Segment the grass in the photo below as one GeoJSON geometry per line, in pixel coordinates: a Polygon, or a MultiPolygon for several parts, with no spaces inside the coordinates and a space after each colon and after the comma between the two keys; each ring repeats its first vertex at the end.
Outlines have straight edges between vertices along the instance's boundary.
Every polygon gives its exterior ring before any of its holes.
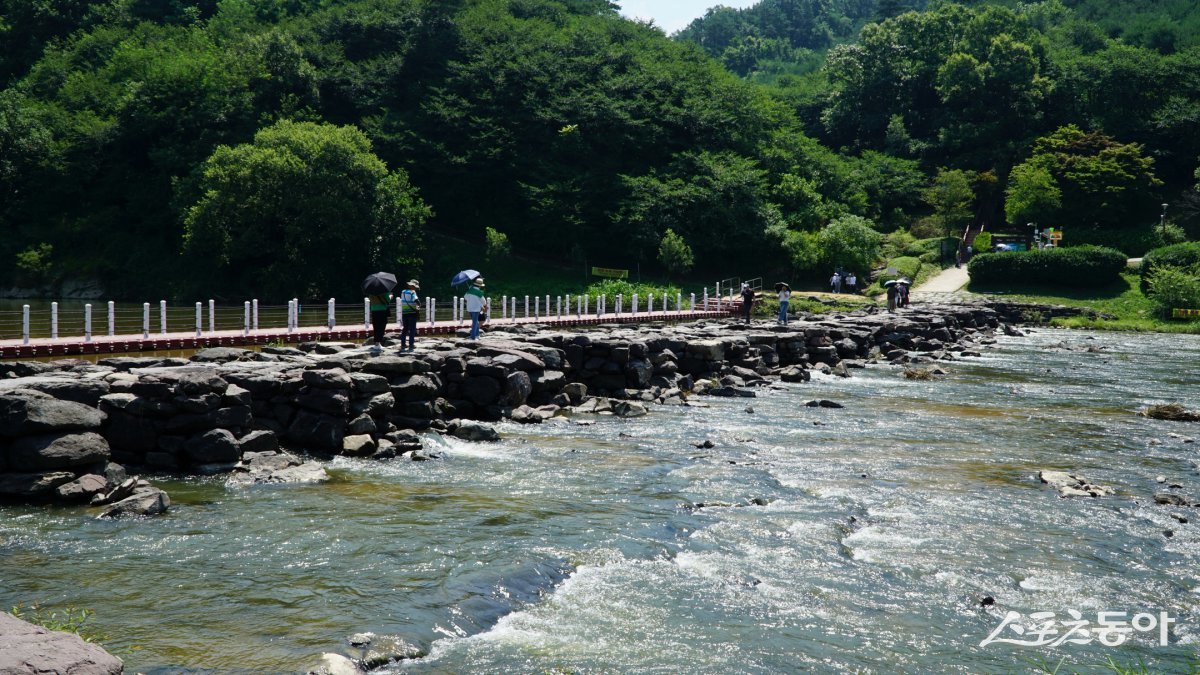
{"type": "Polygon", "coordinates": [[[1200,320],[1184,321],[1162,319],[1155,315],[1155,304],[1141,292],[1138,275],[1134,271],[1121,274],[1121,280],[1105,287],[1090,289],[1013,284],[1002,288],[969,284],[968,291],[1015,301],[1087,308],[1115,318],[1098,318],[1078,317],[1055,319],[1051,324],[1062,327],[1104,330],[1200,334],[1200,320]]]}
{"type": "Polygon", "coordinates": [[[87,642],[97,643],[102,637],[92,633],[84,626],[95,613],[90,610],[77,608],[70,606],[60,611],[49,611],[37,604],[33,604],[27,607],[21,603],[12,608],[11,613],[18,618],[43,627],[49,630],[74,633],[87,642]]]}

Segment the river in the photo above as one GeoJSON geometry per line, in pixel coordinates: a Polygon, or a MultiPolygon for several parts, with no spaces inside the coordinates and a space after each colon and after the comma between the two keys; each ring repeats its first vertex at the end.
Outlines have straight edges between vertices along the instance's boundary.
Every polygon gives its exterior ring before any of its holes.
{"type": "MultiPolygon", "coordinates": [[[[174,502],[168,516],[144,521],[98,522],[87,510],[0,506],[0,603],[93,609],[89,626],[132,672],[302,672],[355,632],[402,636],[430,654],[394,667],[397,672],[619,672],[623,673],[934,672],[1095,671],[1107,662],[1183,672],[1196,662],[1200,552],[1196,509],[1155,505],[1154,492],[1172,491],[1200,499],[1199,449],[1177,435],[1200,436],[1200,425],[1149,420],[1133,413],[1155,401],[1200,404],[1200,336],[1040,330],[1026,337],[1003,337],[984,357],[945,364],[949,374],[934,381],[905,380],[897,368],[879,367],[761,390],[755,399],[706,398],[709,409],[659,407],[642,419],[588,418],[593,424],[500,425],[502,443],[477,444],[427,437],[446,457],[432,462],[333,460],[331,484],[232,488],[219,478],[160,481],[174,502]],[[1102,611],[1173,619],[1162,646],[1158,628],[1133,632],[1121,647],[1065,642],[1056,648],[987,641],[1009,613],[1053,612],[1062,638],[1072,610],[1095,627],[1102,611]],[[1065,469],[1117,490],[1115,497],[1063,499],[1036,478],[1039,469],[1065,469]],[[812,397],[838,401],[844,409],[805,408],[812,397]]],[[[994,637],[1033,642],[1008,626],[994,637]]]]}

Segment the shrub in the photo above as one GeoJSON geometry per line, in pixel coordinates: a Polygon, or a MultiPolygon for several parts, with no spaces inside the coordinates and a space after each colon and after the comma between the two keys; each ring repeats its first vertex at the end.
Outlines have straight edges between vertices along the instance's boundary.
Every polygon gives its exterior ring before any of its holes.
{"type": "Polygon", "coordinates": [[[485,228],[485,259],[489,262],[495,262],[511,256],[512,252],[511,244],[507,235],[489,226],[485,228]]]}
{"type": "Polygon", "coordinates": [[[904,256],[890,259],[886,265],[883,273],[878,277],[877,281],[882,282],[902,277],[906,277],[911,280],[915,280],[921,269],[923,264],[920,259],[913,257],[904,256]]]}
{"type": "Polygon", "coordinates": [[[1190,309],[1200,309],[1200,263],[1188,268],[1158,263],[1148,278],[1149,290],[1148,294],[1162,317],[1170,319],[1174,308],[1190,309]]]}
{"type": "Polygon", "coordinates": [[[972,280],[980,284],[1027,283],[1040,283],[1079,287],[1100,287],[1117,281],[1121,272],[1125,269],[1127,258],[1125,254],[1114,249],[1100,247],[1080,246],[1061,249],[977,254],[970,262],[968,268],[972,280]]]}
{"type": "Polygon", "coordinates": [[[992,248],[992,234],[989,232],[982,232],[975,236],[972,246],[974,252],[989,252],[992,248]]]}
{"type": "Polygon", "coordinates": [[[1144,293],[1148,293],[1150,288],[1148,279],[1155,266],[1163,265],[1183,268],[1190,267],[1200,264],[1200,242],[1188,242],[1154,249],[1148,252],[1143,259],[1141,269],[1141,289],[1144,293]]]}
{"type": "MultiPolygon", "coordinates": [[[[644,308],[647,297],[652,293],[655,297],[656,308],[660,307],[661,299],[665,293],[669,299],[670,307],[674,307],[677,294],[681,292],[679,287],[673,286],[658,286],[640,283],[634,283],[624,280],[615,280],[611,279],[592,284],[584,291],[590,298],[591,307],[595,307],[595,302],[600,295],[606,295],[609,299],[608,311],[615,311],[615,299],[617,295],[622,295],[627,308],[635,292],[639,297],[639,304],[644,308]]],[[[684,300],[685,306],[691,296],[685,293],[684,300]]]]}

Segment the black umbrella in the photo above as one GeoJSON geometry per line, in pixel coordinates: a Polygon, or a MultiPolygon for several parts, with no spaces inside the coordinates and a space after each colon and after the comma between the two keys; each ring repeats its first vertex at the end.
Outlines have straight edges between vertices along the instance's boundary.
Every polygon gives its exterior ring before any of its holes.
{"type": "Polygon", "coordinates": [[[398,280],[394,274],[383,272],[377,272],[367,277],[362,284],[362,292],[366,295],[383,295],[391,292],[398,284],[398,280]]]}

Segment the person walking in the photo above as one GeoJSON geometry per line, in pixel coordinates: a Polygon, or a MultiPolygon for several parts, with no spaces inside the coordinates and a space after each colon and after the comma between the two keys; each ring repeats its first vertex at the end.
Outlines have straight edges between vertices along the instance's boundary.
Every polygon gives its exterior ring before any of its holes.
{"type": "Polygon", "coordinates": [[[478,340],[482,315],[486,316],[488,309],[488,301],[485,295],[485,285],[483,277],[477,277],[465,294],[466,308],[471,317],[472,322],[469,336],[470,340],[478,340]]]}
{"type": "Polygon", "coordinates": [[[401,351],[405,350],[406,337],[409,351],[415,351],[415,336],[417,332],[417,325],[421,306],[418,294],[419,288],[419,283],[415,278],[407,282],[406,287],[399,295],[401,319],[401,326],[400,341],[401,351]]]}
{"type": "Polygon", "coordinates": [[[751,314],[755,296],[754,290],[750,288],[748,283],[743,282],[741,286],[742,311],[743,321],[748,325],[751,320],[751,314]]]}
{"type": "Polygon", "coordinates": [[[390,304],[393,297],[390,292],[381,294],[374,294],[369,296],[369,309],[373,332],[373,349],[377,351],[381,350],[390,311],[390,304]]]}
{"type": "Polygon", "coordinates": [[[831,293],[841,293],[841,283],[842,279],[839,272],[835,271],[831,277],[830,280],[831,293]]]}
{"type": "Polygon", "coordinates": [[[893,282],[886,285],[887,307],[889,313],[894,313],[896,308],[897,302],[899,295],[899,284],[893,282]]]}
{"type": "Polygon", "coordinates": [[[853,272],[849,272],[847,276],[845,281],[846,287],[848,293],[853,294],[857,293],[857,280],[856,276],[853,272]]]}
{"type": "Polygon", "coordinates": [[[788,307],[791,293],[790,288],[786,283],[779,282],[776,286],[780,307],[778,323],[782,325],[787,325],[788,319],[788,307]]]}

